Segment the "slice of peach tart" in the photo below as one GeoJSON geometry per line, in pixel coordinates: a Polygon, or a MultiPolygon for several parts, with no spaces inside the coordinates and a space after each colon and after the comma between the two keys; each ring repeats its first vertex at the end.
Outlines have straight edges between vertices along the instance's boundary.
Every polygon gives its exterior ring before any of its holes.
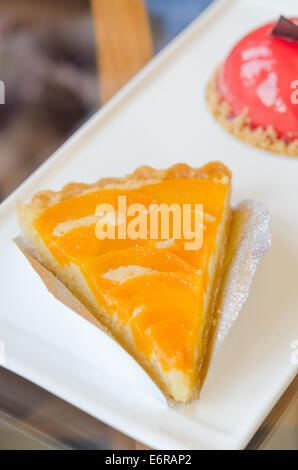
{"type": "Polygon", "coordinates": [[[61,280],[64,284],[89,310],[112,335],[143,367],[166,395],[177,402],[187,402],[197,397],[203,381],[212,344],[212,333],[216,320],[214,311],[217,289],[220,281],[230,216],[231,173],[221,162],[211,162],[196,170],[185,164],[178,164],[166,170],[157,170],[150,167],[140,167],[133,173],[122,178],[107,178],[90,185],[86,184],[70,183],[59,192],[45,191],[37,193],[29,204],[18,203],[18,215],[20,227],[28,242],[37,250],[41,263],[61,280]],[[185,230],[187,215],[182,210],[185,206],[190,210],[189,224],[194,230],[185,230]],[[195,224],[197,211],[200,216],[198,225],[195,224]],[[195,242],[191,244],[190,233],[195,237],[195,242]],[[158,218],[150,217],[154,211],[158,218]],[[119,210],[119,200],[123,206],[119,210]]]}

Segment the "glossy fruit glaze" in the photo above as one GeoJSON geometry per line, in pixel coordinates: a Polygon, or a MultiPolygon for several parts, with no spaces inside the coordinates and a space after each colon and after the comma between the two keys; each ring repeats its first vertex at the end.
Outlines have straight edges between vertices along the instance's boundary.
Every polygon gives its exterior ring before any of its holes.
{"type": "Polygon", "coordinates": [[[78,266],[100,309],[117,320],[119,325],[130,329],[137,350],[149,360],[153,353],[164,370],[168,370],[172,367],[184,371],[193,370],[198,352],[198,344],[200,332],[204,326],[204,301],[209,281],[209,261],[211,256],[215,254],[217,231],[222,218],[229,187],[230,173],[221,163],[213,163],[202,167],[202,177],[162,180],[133,189],[107,188],[85,193],[79,196],[64,200],[49,207],[36,219],[34,225],[45,244],[61,267],[73,264],[78,266]],[[158,243],[162,240],[140,239],[97,239],[94,222],[87,225],[79,225],[59,235],[55,231],[56,227],[66,222],[81,220],[94,214],[98,204],[109,203],[116,207],[118,195],[126,195],[128,205],[134,203],[141,203],[147,207],[152,203],[186,203],[191,204],[202,203],[204,208],[204,234],[203,245],[200,249],[192,251],[185,250],[183,239],[162,248],[158,243]],[[136,268],[137,273],[119,281],[113,274],[127,272],[136,268]]]}
{"type": "MultiPolygon", "coordinates": [[[[298,138],[298,106],[293,99],[294,90],[292,83],[298,79],[298,42],[269,35],[275,23],[269,23],[253,31],[238,42],[229,55],[220,70],[217,84],[222,98],[229,103],[233,115],[238,115],[246,108],[248,108],[252,128],[261,127],[265,129],[271,124],[277,132],[279,137],[288,141],[298,138]]],[[[292,20],[298,23],[298,17],[292,20]]]]}

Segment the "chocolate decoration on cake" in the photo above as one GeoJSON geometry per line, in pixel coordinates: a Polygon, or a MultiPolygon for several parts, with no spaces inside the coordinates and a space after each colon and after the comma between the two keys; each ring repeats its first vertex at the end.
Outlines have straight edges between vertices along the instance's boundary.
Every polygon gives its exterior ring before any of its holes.
{"type": "Polygon", "coordinates": [[[294,41],[298,41],[298,25],[283,16],[280,16],[279,20],[277,22],[274,26],[270,34],[273,36],[275,36],[294,41]]]}

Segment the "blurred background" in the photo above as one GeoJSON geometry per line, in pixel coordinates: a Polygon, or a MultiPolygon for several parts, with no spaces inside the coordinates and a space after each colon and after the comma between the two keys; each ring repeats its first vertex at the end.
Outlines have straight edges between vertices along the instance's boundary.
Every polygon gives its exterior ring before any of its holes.
{"type": "MultiPolygon", "coordinates": [[[[5,83],[5,105],[0,105],[0,202],[51,154],[78,127],[93,113],[99,108],[99,88],[100,78],[97,71],[95,38],[91,11],[90,0],[0,0],[0,79],[5,83]]],[[[147,0],[155,54],[182,30],[209,4],[212,0],[147,0]]]]}

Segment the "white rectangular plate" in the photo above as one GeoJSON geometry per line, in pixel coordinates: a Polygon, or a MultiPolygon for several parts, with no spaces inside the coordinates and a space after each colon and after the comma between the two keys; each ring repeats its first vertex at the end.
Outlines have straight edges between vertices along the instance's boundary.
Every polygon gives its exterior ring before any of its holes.
{"type": "MultiPolygon", "coordinates": [[[[223,59],[233,44],[245,33],[262,23],[278,16],[281,2],[245,0],[221,0],[214,4],[178,38],[157,57],[11,196],[0,206],[0,281],[1,291],[0,314],[0,339],[5,345],[5,366],[112,426],[154,448],[175,449],[243,448],[298,370],[290,347],[298,337],[297,311],[298,307],[298,159],[276,156],[245,145],[222,130],[207,112],[204,96],[206,84],[216,64],[223,59]],[[163,168],[183,160],[196,167],[216,158],[222,160],[233,172],[233,202],[249,197],[263,201],[271,213],[273,242],[272,249],[262,263],[254,279],[249,298],[220,352],[213,361],[199,401],[189,406],[169,408],[160,393],[139,366],[109,338],[53,298],[11,240],[18,232],[15,210],[16,199],[28,199],[37,190],[47,188],[58,189],[70,180],[90,182],[101,177],[123,175],[143,163],[163,168]]],[[[283,14],[295,14],[294,2],[283,2],[283,14]]]]}

